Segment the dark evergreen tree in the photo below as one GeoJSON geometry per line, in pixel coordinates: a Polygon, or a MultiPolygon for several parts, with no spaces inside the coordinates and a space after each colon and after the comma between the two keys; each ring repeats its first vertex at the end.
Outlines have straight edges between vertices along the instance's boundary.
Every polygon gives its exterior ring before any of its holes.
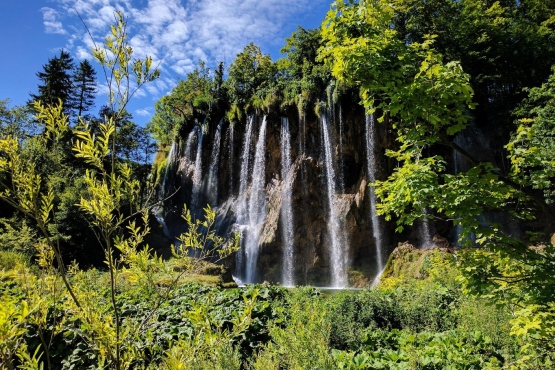
{"type": "Polygon", "coordinates": [[[37,72],[37,76],[43,83],[38,86],[38,94],[30,94],[33,101],[40,101],[46,105],[53,105],[58,104],[58,98],[62,101],[65,113],[67,114],[73,109],[75,104],[73,92],[73,81],[72,74],[74,67],[73,59],[68,52],[62,50],[59,56],[50,59],[43,67],[43,71],[37,72]]]}
{"type": "Polygon", "coordinates": [[[97,91],[96,72],[88,60],[83,60],[75,70],[73,77],[73,82],[74,108],[78,118],[85,112],[90,111],[94,104],[95,95],[97,91]]]}

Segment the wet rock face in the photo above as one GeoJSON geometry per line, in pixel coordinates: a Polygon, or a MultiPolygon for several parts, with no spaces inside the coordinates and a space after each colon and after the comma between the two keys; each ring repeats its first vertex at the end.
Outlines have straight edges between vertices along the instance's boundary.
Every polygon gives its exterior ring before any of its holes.
{"type": "MultiPolygon", "coordinates": [[[[326,185],[328,180],[324,162],[322,121],[316,117],[301,119],[297,116],[288,116],[291,151],[291,172],[282,179],[281,115],[271,113],[267,118],[266,144],[264,151],[265,216],[262,224],[258,246],[259,250],[253,282],[282,282],[284,262],[283,215],[280,211],[284,202],[284,187],[290,186],[291,204],[293,216],[293,275],[295,284],[306,284],[325,286],[331,283],[332,260],[330,250],[333,245],[330,233],[330,206],[326,185]]],[[[365,132],[365,117],[361,107],[353,104],[343,109],[334,109],[333,116],[329,116],[330,139],[335,177],[334,181],[336,192],[331,206],[339,219],[344,232],[347,264],[359,281],[361,275],[371,280],[377,273],[376,250],[374,243],[370,213],[368,178],[366,173],[365,132]]],[[[204,135],[201,155],[203,182],[196,204],[203,205],[212,199],[212,206],[218,208],[218,230],[221,235],[241,228],[237,226],[240,199],[250,194],[239,194],[243,147],[245,143],[246,123],[238,124],[231,128],[225,122],[221,127],[221,143],[217,174],[217,200],[206,193],[209,169],[213,160],[211,155],[215,133],[215,124],[209,123],[210,130],[204,135]]],[[[175,195],[165,202],[166,223],[174,236],[185,229],[180,217],[183,203],[192,204],[192,193],[197,143],[189,143],[189,151],[185,151],[191,130],[182,133],[179,145],[179,156],[175,169],[166,181],[166,195],[176,191],[175,195]]],[[[378,158],[376,179],[385,179],[393,166],[383,154],[386,147],[391,147],[383,124],[375,134],[379,141],[375,150],[378,158]]],[[[251,184],[255,148],[262,117],[255,117],[249,155],[250,162],[247,182],[251,184]]],[[[397,242],[390,237],[382,252],[386,259],[388,253],[387,246],[397,242]]],[[[384,225],[386,235],[392,235],[391,225],[384,225]]],[[[202,206],[192,212],[199,218],[202,214],[202,206]]],[[[240,266],[235,266],[237,275],[241,275],[240,266]]],[[[234,261],[240,264],[243,256],[234,261]]]]}

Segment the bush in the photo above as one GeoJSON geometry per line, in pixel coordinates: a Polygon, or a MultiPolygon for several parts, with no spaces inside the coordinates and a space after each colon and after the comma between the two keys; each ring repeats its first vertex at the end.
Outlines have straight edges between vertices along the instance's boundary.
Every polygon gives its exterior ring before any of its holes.
{"type": "Polygon", "coordinates": [[[0,270],[10,270],[15,268],[19,264],[28,264],[28,257],[22,253],[7,251],[0,251],[0,270]]]}
{"type": "Polygon", "coordinates": [[[260,353],[252,360],[252,365],[255,370],[288,369],[336,369],[328,343],[331,329],[329,313],[320,295],[314,290],[310,288],[298,288],[293,293],[288,303],[289,309],[281,314],[279,322],[286,325],[273,325],[270,331],[272,341],[268,343],[260,353]]]}

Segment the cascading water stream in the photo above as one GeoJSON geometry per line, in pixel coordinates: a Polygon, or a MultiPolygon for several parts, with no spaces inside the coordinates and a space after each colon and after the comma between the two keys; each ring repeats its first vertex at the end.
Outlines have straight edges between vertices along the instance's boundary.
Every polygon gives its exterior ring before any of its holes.
{"type": "Polygon", "coordinates": [[[234,128],[233,124],[230,124],[228,128],[228,134],[229,156],[228,160],[229,166],[229,189],[230,193],[232,193],[234,188],[234,179],[233,175],[234,163],[234,128]]]}
{"type": "Polygon", "coordinates": [[[420,232],[421,244],[421,248],[429,248],[432,242],[432,236],[430,228],[429,221],[428,212],[426,208],[423,208],[424,217],[421,223],[420,232]]]}
{"type": "Polygon", "coordinates": [[[292,166],[291,157],[291,149],[289,123],[288,118],[281,118],[281,168],[282,190],[282,200],[280,212],[283,246],[283,259],[282,284],[286,286],[295,286],[293,267],[294,261],[294,243],[293,222],[292,199],[292,187],[291,170],[292,166]]]}
{"type": "Polygon", "coordinates": [[[199,201],[200,191],[202,187],[202,148],[204,129],[204,122],[203,125],[197,129],[197,149],[195,163],[193,178],[192,201],[192,206],[191,206],[193,210],[198,210],[199,205],[199,201]]]}
{"type": "Polygon", "coordinates": [[[343,173],[344,167],[344,165],[343,160],[344,162],[343,145],[344,125],[342,111],[342,107],[343,106],[339,105],[339,160],[338,160],[340,171],[341,176],[340,177],[342,181],[340,183],[341,188],[341,192],[344,193],[345,191],[345,186],[343,173]]]}
{"type": "Polygon", "coordinates": [[[324,114],[321,119],[324,148],[324,159],[328,197],[329,215],[329,228],[331,241],[330,250],[331,278],[331,287],[338,288],[346,287],[348,283],[347,273],[348,267],[348,258],[347,254],[348,248],[339,217],[339,212],[337,208],[336,191],[336,180],[332,150],[332,144],[330,138],[328,118],[324,114]]]}
{"type": "Polygon", "coordinates": [[[164,198],[166,194],[166,183],[170,167],[174,167],[174,165],[177,159],[177,142],[173,141],[169,150],[166,162],[166,165],[163,178],[161,185],[160,192],[160,199],[164,199],[164,198]]]}
{"type": "Polygon", "coordinates": [[[220,121],[217,127],[212,148],[207,187],[209,202],[213,206],[217,204],[218,196],[218,172],[220,156],[221,131],[222,123],[223,121],[220,121]]]}
{"type": "Polygon", "coordinates": [[[243,149],[241,158],[241,162],[239,190],[238,198],[239,197],[237,210],[238,220],[239,224],[246,224],[247,218],[247,193],[249,176],[250,162],[250,151],[252,140],[252,133],[254,122],[254,116],[250,116],[248,120],[244,141],[243,149]]]}
{"type": "MultiPolygon", "coordinates": [[[[240,178],[238,199],[236,207],[236,213],[237,217],[236,221],[239,226],[239,230],[241,234],[241,239],[244,240],[246,225],[248,221],[247,206],[247,191],[249,175],[250,155],[250,150],[252,139],[252,132],[254,121],[254,116],[249,116],[245,133],[241,158],[240,178]]],[[[236,253],[236,274],[244,281],[245,259],[245,250],[243,248],[236,253]]]]}
{"type": "Polygon", "coordinates": [[[184,151],[182,156],[188,160],[192,159],[192,143],[194,139],[198,126],[195,126],[195,127],[189,134],[186,141],[184,151]]]}
{"type": "Polygon", "coordinates": [[[248,204],[248,227],[244,245],[246,261],[245,283],[254,283],[256,276],[256,266],[258,258],[259,246],[259,241],[265,216],[265,206],[266,202],[265,185],[265,160],[266,138],[266,116],[264,116],[259,132],[259,137],[256,146],[254,164],[252,174],[252,181],[249,201],[248,204]]]}
{"type": "Polygon", "coordinates": [[[169,169],[175,167],[175,163],[177,162],[177,157],[178,147],[177,142],[173,141],[170,148],[166,161],[166,165],[163,179],[161,184],[159,197],[160,203],[153,208],[152,212],[160,225],[163,227],[163,232],[166,236],[170,237],[170,233],[167,225],[164,218],[163,213],[163,201],[166,195],[166,184],[168,176],[169,169]]]}
{"type": "MultiPolygon", "coordinates": [[[[369,183],[372,183],[376,181],[376,172],[377,162],[375,154],[376,139],[375,136],[375,121],[373,113],[366,115],[366,142],[367,164],[367,174],[369,183]]],[[[382,248],[384,244],[383,239],[381,222],[376,212],[376,206],[377,200],[374,187],[370,187],[369,191],[370,195],[370,209],[373,233],[376,255],[378,272],[383,270],[382,248]]]]}

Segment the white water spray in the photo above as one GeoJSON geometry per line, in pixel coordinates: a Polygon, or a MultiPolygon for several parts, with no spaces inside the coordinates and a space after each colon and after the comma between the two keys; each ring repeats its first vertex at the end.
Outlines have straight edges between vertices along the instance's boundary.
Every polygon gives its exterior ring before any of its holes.
{"type": "Polygon", "coordinates": [[[195,163],[193,178],[192,201],[192,209],[197,211],[200,199],[199,198],[202,185],[202,145],[203,141],[204,127],[199,127],[197,130],[197,149],[195,163]]]}
{"type": "Polygon", "coordinates": [[[228,128],[228,134],[229,156],[228,160],[229,166],[229,189],[230,193],[233,193],[234,185],[233,168],[234,170],[234,128],[233,124],[230,124],[228,128]]]}
{"type": "Polygon", "coordinates": [[[207,188],[209,203],[214,206],[217,204],[218,196],[218,172],[220,156],[221,130],[222,122],[221,120],[216,129],[211,155],[207,188]]]}
{"type": "MultiPolygon", "coordinates": [[[[249,175],[250,155],[250,150],[252,139],[252,131],[255,117],[251,116],[248,119],[245,134],[241,159],[240,178],[238,199],[236,208],[237,222],[240,225],[246,225],[248,221],[247,206],[247,191],[249,175]]],[[[236,253],[236,274],[244,280],[245,258],[245,250],[243,248],[236,253]]],[[[239,226],[241,234],[241,240],[244,240],[245,232],[244,227],[239,226]]]]}
{"type": "Polygon", "coordinates": [[[259,246],[259,241],[266,212],[265,207],[266,202],[265,185],[265,160],[266,138],[266,115],[263,119],[259,132],[259,137],[256,146],[254,163],[252,175],[252,182],[248,207],[248,229],[244,245],[246,261],[246,277],[245,281],[248,283],[254,283],[256,276],[256,266],[258,258],[259,246]]]}
{"type": "Polygon", "coordinates": [[[291,157],[291,149],[289,123],[288,118],[281,118],[281,168],[282,190],[282,202],[280,211],[283,247],[283,259],[282,284],[286,286],[295,286],[293,265],[294,247],[293,218],[292,203],[292,181],[291,170],[292,166],[291,157]]]}
{"type": "MultiPolygon", "coordinates": [[[[377,162],[374,149],[376,145],[375,130],[375,121],[373,113],[366,115],[366,141],[367,163],[367,170],[368,182],[372,183],[376,181],[376,172],[377,162]]],[[[372,225],[372,228],[374,240],[378,271],[383,271],[383,266],[382,251],[383,245],[382,226],[379,218],[376,212],[376,206],[377,200],[374,187],[370,187],[369,191],[370,193],[370,209],[372,225]]]]}
{"type": "Polygon", "coordinates": [[[328,119],[324,114],[321,120],[324,146],[324,157],[326,176],[328,198],[329,214],[329,226],[331,242],[330,249],[331,279],[331,287],[338,288],[346,287],[348,283],[347,271],[348,267],[348,259],[347,254],[348,248],[339,217],[339,213],[337,208],[336,191],[336,180],[332,150],[332,146],[330,138],[328,119]]]}

